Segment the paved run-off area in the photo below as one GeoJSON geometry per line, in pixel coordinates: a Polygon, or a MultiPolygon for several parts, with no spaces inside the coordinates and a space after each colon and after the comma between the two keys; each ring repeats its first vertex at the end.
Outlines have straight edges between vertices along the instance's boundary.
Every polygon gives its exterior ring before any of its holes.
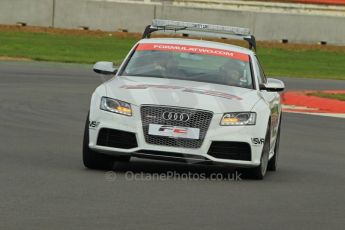
{"type": "MultiPolygon", "coordinates": [[[[229,169],[222,167],[192,166],[164,162],[135,160],[128,164],[118,165],[115,178],[111,177],[103,171],[88,170],[83,167],[81,159],[81,149],[83,128],[91,94],[94,88],[102,82],[100,76],[92,73],[91,66],[64,64],[19,62],[0,62],[0,144],[0,179],[1,183],[0,196],[0,229],[199,229],[336,229],[343,229],[345,206],[345,155],[344,151],[345,127],[344,119],[284,113],[282,130],[280,168],[278,172],[268,174],[264,181],[243,180],[239,181],[225,181],[185,180],[174,178],[167,180],[127,180],[125,170],[151,175],[171,171],[182,173],[192,172],[197,174],[215,172],[225,174],[229,169]]],[[[345,82],[283,78],[289,90],[304,89],[345,89],[345,82]]]]}

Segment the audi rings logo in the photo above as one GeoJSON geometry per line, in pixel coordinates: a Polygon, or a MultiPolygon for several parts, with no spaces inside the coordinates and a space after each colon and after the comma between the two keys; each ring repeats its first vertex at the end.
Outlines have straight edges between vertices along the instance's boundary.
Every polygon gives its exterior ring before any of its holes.
{"type": "Polygon", "coordinates": [[[176,121],[187,122],[190,118],[188,114],[186,113],[170,112],[165,112],[162,114],[162,118],[165,120],[176,121]]]}

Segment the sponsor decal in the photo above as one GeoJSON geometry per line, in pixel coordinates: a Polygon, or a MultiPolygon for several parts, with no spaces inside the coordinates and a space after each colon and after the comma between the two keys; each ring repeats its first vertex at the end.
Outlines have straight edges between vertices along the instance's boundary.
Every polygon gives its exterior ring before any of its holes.
{"type": "Polygon", "coordinates": [[[149,124],[149,135],[163,136],[173,138],[180,138],[195,139],[199,139],[200,133],[200,129],[196,128],[186,127],[182,127],[169,125],[149,124]]]}
{"type": "Polygon", "coordinates": [[[186,134],[188,130],[187,128],[177,127],[165,125],[163,126],[161,126],[158,130],[158,131],[163,132],[171,132],[177,134],[186,134]]]}
{"type": "Polygon", "coordinates": [[[144,44],[139,44],[136,50],[139,51],[155,50],[164,51],[187,53],[201,54],[205,55],[218,56],[234,59],[246,62],[249,62],[249,56],[246,54],[241,53],[228,50],[213,48],[187,45],[171,44],[151,43],[148,43],[144,44]]]}
{"type": "Polygon", "coordinates": [[[185,88],[185,89],[181,91],[186,92],[188,92],[197,94],[201,94],[206,95],[218,97],[229,99],[234,99],[241,100],[243,99],[234,95],[229,94],[221,92],[209,90],[205,90],[189,88],[185,88]]]}
{"type": "Polygon", "coordinates": [[[163,132],[173,130],[173,126],[170,126],[164,125],[160,127],[159,127],[158,131],[163,132]]]}
{"type": "Polygon", "coordinates": [[[184,128],[174,128],[173,131],[173,133],[180,134],[186,134],[188,129],[184,128]]]}
{"type": "Polygon", "coordinates": [[[184,87],[177,86],[163,85],[147,84],[140,84],[138,85],[125,85],[121,86],[121,88],[128,89],[146,89],[150,88],[167,89],[184,89],[184,87]]]}
{"type": "Polygon", "coordinates": [[[251,139],[253,144],[256,145],[260,145],[264,144],[265,140],[264,138],[253,138],[251,139]]]}
{"type": "Polygon", "coordinates": [[[242,100],[242,98],[234,95],[222,92],[210,90],[199,89],[193,88],[189,88],[177,86],[161,85],[143,84],[139,84],[141,85],[124,85],[119,88],[128,89],[147,89],[149,88],[166,89],[181,90],[182,92],[186,92],[190,93],[207,95],[212,96],[219,97],[232,100],[233,99],[238,100],[242,100]]]}
{"type": "Polygon", "coordinates": [[[160,132],[165,132],[167,131],[172,132],[178,134],[183,134],[187,133],[188,129],[187,128],[175,127],[171,125],[165,125],[161,126],[158,130],[160,132]]]}
{"type": "Polygon", "coordinates": [[[153,115],[146,115],[145,117],[147,118],[151,118],[155,119],[157,117],[153,115]]]}
{"type": "Polygon", "coordinates": [[[100,123],[101,122],[95,121],[89,121],[89,128],[97,128],[100,123]]]}

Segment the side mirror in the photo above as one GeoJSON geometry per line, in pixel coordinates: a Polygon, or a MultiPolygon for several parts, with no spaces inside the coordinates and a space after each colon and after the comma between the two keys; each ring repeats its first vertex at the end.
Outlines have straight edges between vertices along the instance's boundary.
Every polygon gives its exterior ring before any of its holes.
{"type": "Polygon", "coordinates": [[[285,89],[285,85],[284,84],[281,80],[270,78],[268,78],[267,81],[268,82],[264,84],[260,84],[260,90],[265,90],[269,92],[279,92],[284,90],[285,89]]]}
{"type": "Polygon", "coordinates": [[[101,74],[109,75],[113,75],[116,74],[117,70],[116,67],[115,69],[112,62],[108,62],[102,61],[101,62],[97,62],[93,67],[94,72],[101,74]]]}

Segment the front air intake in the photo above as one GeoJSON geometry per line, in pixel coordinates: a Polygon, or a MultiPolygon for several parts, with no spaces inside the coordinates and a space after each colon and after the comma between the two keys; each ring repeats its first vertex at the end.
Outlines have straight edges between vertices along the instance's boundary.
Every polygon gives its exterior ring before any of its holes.
{"type": "Polygon", "coordinates": [[[251,161],[251,148],[249,144],[245,142],[237,142],[217,141],[213,141],[211,145],[207,154],[216,158],[223,159],[236,160],[251,161]]]}
{"type": "Polygon", "coordinates": [[[138,147],[138,146],[135,133],[128,132],[119,130],[104,128],[102,128],[99,132],[97,141],[97,145],[116,148],[130,149],[133,148],[138,147]]]}

